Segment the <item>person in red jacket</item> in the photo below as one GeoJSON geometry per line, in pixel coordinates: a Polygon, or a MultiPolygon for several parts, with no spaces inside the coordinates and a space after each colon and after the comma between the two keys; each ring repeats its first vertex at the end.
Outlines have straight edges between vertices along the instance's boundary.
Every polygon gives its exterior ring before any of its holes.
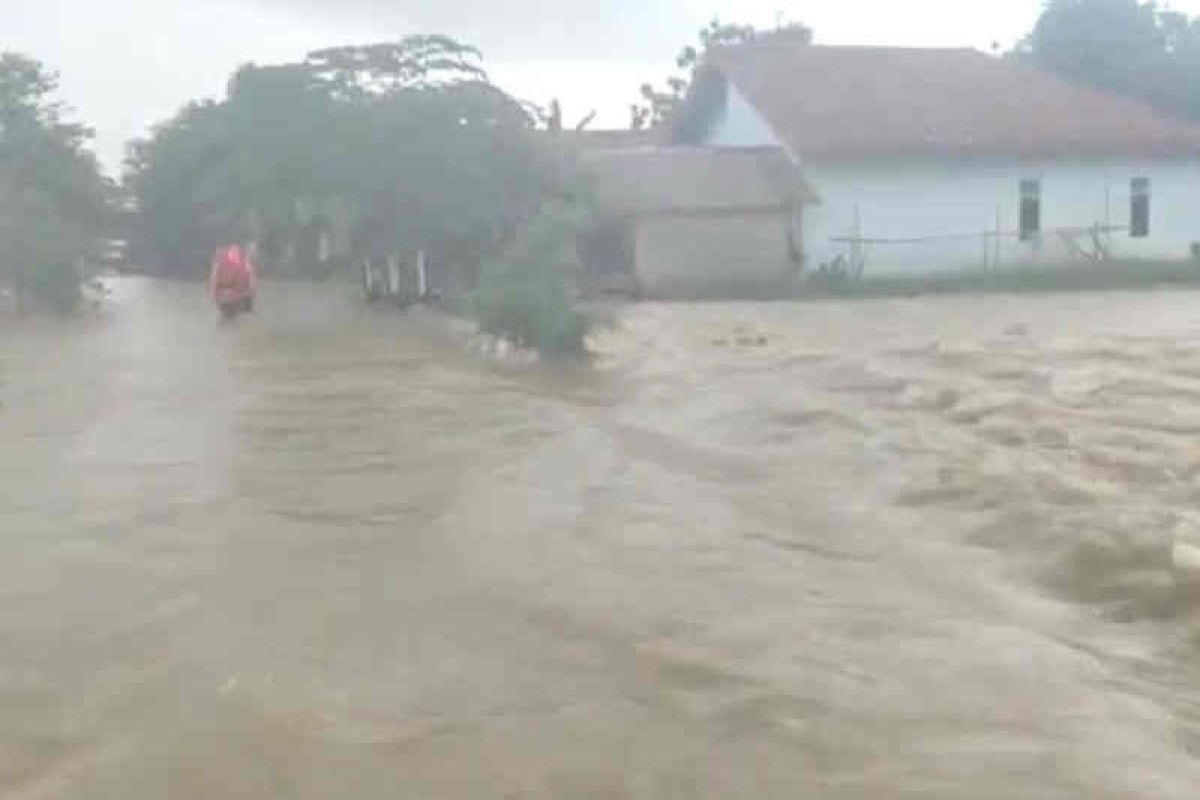
{"type": "Polygon", "coordinates": [[[218,249],[214,257],[210,274],[209,288],[211,297],[224,314],[229,315],[252,312],[258,285],[257,272],[248,254],[238,245],[228,245],[218,249]]]}

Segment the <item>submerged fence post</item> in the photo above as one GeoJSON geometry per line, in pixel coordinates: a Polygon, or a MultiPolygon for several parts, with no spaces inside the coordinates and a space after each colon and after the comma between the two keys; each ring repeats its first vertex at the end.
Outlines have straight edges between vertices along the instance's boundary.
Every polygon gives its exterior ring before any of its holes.
{"type": "Polygon", "coordinates": [[[1001,203],[996,203],[996,222],[994,252],[994,265],[998,270],[1001,265],[1002,252],[1001,249],[1003,221],[1002,208],[1001,203]]]}
{"type": "Polygon", "coordinates": [[[418,253],[417,265],[418,275],[418,298],[425,298],[428,294],[427,264],[426,251],[422,250],[418,253]]]}
{"type": "Polygon", "coordinates": [[[851,260],[850,267],[855,278],[861,277],[865,267],[865,262],[863,237],[861,211],[859,203],[855,202],[853,209],[851,260]]]}

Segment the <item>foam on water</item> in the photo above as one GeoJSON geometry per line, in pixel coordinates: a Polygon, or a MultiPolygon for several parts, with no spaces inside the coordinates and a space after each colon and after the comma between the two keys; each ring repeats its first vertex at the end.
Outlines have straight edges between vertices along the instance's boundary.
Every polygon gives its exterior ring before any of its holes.
{"type": "Polygon", "coordinates": [[[128,280],[103,316],[74,329],[18,328],[0,341],[4,399],[0,431],[0,642],[0,793],[14,797],[637,797],[1191,798],[1200,782],[1200,677],[1191,666],[1196,652],[1200,413],[1200,296],[1178,292],[776,305],[632,306],[594,340],[596,363],[582,371],[470,355],[425,317],[369,314],[329,290],[268,286],[260,316],[217,327],[199,289],[128,280]]]}

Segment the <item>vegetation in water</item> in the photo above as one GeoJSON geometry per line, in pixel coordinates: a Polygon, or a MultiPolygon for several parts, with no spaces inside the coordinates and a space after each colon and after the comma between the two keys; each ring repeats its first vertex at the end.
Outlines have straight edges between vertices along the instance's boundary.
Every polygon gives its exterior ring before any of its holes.
{"type": "Polygon", "coordinates": [[[546,358],[575,357],[583,354],[590,321],[574,302],[578,276],[581,270],[577,247],[578,233],[587,216],[587,210],[576,204],[552,203],[544,207],[513,240],[500,256],[483,264],[478,287],[471,296],[470,309],[483,332],[511,342],[520,347],[534,348],[546,358]]]}

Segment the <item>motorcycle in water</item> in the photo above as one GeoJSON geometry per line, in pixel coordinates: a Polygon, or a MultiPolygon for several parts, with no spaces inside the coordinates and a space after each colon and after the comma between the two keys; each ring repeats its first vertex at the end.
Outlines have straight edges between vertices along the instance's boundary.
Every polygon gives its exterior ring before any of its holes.
{"type": "Polygon", "coordinates": [[[215,299],[222,318],[227,321],[231,321],[243,314],[253,313],[254,307],[254,295],[252,290],[245,288],[218,288],[215,299]]]}
{"type": "Polygon", "coordinates": [[[224,320],[232,320],[242,314],[253,312],[257,282],[256,271],[253,264],[240,246],[232,245],[218,250],[214,259],[209,281],[211,295],[224,320]]]}

